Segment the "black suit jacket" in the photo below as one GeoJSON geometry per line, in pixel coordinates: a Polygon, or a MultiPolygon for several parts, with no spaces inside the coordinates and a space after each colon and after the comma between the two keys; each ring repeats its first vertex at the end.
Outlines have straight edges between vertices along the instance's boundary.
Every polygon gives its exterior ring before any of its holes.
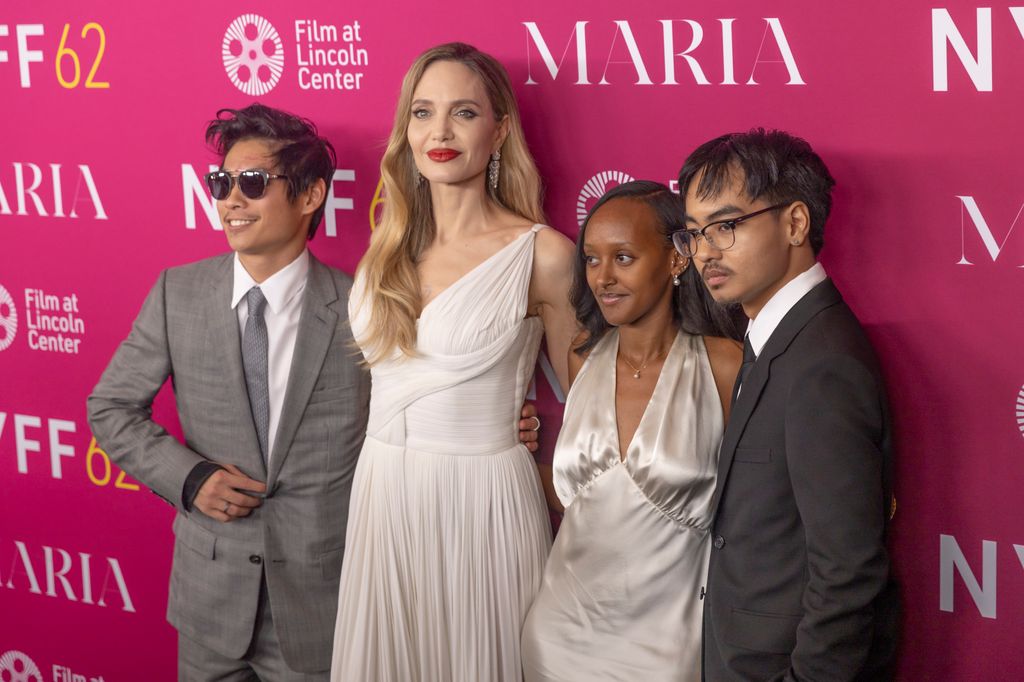
{"type": "Polygon", "coordinates": [[[704,678],[712,682],[740,680],[890,680],[898,621],[898,603],[885,542],[891,499],[891,434],[888,403],[875,355],[858,322],[830,280],[823,281],[802,298],[781,321],[757,359],[732,410],[721,448],[717,489],[711,505],[715,516],[704,616],[704,678]]]}

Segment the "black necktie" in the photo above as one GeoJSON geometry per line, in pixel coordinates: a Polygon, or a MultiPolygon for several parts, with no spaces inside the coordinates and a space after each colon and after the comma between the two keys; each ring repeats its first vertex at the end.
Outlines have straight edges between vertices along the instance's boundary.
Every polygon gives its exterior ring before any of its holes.
{"type": "Polygon", "coordinates": [[[735,383],[732,395],[732,403],[735,404],[742,384],[746,380],[756,361],[756,356],[753,351],[748,335],[744,338],[743,353],[743,360],[740,372],[735,383]]]}

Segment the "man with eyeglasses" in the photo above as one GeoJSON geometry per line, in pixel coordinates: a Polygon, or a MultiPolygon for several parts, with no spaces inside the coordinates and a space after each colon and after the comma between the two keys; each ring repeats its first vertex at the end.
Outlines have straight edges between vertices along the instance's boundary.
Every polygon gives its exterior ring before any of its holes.
{"type": "Polygon", "coordinates": [[[740,680],[891,680],[900,608],[885,542],[892,506],[890,412],[877,360],[861,327],[818,261],[834,182],[824,163],[805,141],[782,132],[759,130],[722,136],[699,147],[685,162],[678,179],[686,211],[686,229],[672,235],[677,249],[694,262],[716,302],[740,305],[750,321],[744,344],[744,362],[734,390],[731,415],[723,439],[712,507],[715,516],[704,612],[704,679],[714,682],[740,680]]]}

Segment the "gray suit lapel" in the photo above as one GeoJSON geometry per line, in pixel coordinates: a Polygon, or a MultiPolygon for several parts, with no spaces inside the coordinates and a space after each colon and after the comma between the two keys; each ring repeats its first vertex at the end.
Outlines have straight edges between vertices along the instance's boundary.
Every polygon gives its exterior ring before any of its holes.
{"type": "Polygon", "coordinates": [[[328,269],[310,254],[310,267],[289,378],[274,446],[271,455],[268,488],[272,488],[290,451],[296,432],[320,373],[338,322],[338,313],[329,307],[338,300],[336,287],[328,269]]]}
{"type": "Polygon", "coordinates": [[[769,380],[773,360],[785,351],[800,331],[822,310],[841,301],[841,296],[830,279],[826,279],[811,290],[789,311],[772,334],[743,385],[739,396],[733,406],[720,450],[716,488],[711,504],[712,517],[716,514],[734,457],[738,442],[769,380]]]}
{"type": "Polygon", "coordinates": [[[217,271],[212,295],[208,301],[207,318],[210,322],[216,347],[222,358],[223,376],[229,395],[228,403],[223,409],[236,412],[232,423],[237,423],[249,442],[246,451],[254,454],[248,460],[245,473],[254,479],[265,480],[267,472],[260,450],[259,442],[250,407],[241,356],[241,344],[237,311],[230,306],[233,289],[233,256],[227,256],[217,271]]]}

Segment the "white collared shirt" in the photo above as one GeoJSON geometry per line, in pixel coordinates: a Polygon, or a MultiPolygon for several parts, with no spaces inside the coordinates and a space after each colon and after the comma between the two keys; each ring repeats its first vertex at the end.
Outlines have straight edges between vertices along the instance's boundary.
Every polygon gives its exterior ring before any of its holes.
{"type": "Polygon", "coordinates": [[[309,270],[309,252],[305,249],[295,260],[258,285],[245,269],[236,253],[234,259],[234,279],[231,307],[236,309],[241,336],[243,336],[248,314],[246,294],[254,286],[258,286],[267,300],[264,315],[268,336],[269,420],[267,462],[273,449],[282,410],[294,352],[305,289],[309,270]]]}
{"type": "Polygon", "coordinates": [[[789,311],[808,293],[816,286],[828,277],[821,263],[816,264],[797,276],[776,292],[749,323],[746,333],[755,356],[760,356],[761,352],[775,330],[789,311]]]}

